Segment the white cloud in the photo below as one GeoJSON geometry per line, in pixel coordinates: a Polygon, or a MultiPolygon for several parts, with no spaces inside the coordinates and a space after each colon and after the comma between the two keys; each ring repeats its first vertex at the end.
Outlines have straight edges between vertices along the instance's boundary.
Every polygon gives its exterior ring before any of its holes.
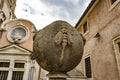
{"type": "MultiPolygon", "coordinates": [[[[58,3],[54,4],[56,3],[52,4],[54,3],[49,3],[49,5],[46,4],[48,4],[46,0],[44,4],[41,0],[17,0],[17,4],[16,8],[15,13],[18,18],[24,18],[29,20],[33,22],[35,25],[37,29],[41,29],[52,22],[56,20],[64,20],[68,22],[73,25],[75,25],[76,24],[78,19],[79,19],[81,12],[83,12],[83,10],[81,8],[81,4],[79,2],[80,0],[64,0],[59,2],[63,2],[67,1],[65,2],[67,3],[61,3],[60,4],[56,1],[54,1],[58,3]],[[73,8],[70,4],[68,4],[67,2],[71,2],[69,3],[74,4],[73,8]],[[60,5],[57,5],[58,4],[60,5]]],[[[83,7],[87,7],[85,6],[88,5],[88,0],[84,0],[86,1],[83,7]]]]}
{"type": "Polygon", "coordinates": [[[52,17],[47,13],[50,13],[46,11],[47,7],[38,0],[33,1],[31,0],[18,0],[17,5],[15,12],[18,18],[23,18],[27,19],[31,21],[35,24],[37,29],[41,29],[49,23],[55,19],[56,18],[52,17]],[[35,8],[35,14],[31,14],[30,12],[31,12],[29,8],[30,5],[34,10],[35,8]],[[26,5],[23,4],[28,4],[29,6],[26,6],[26,5]],[[25,11],[26,10],[28,11],[25,11]]]}
{"type": "Polygon", "coordinates": [[[66,2],[70,2],[74,4],[75,5],[77,5],[78,4],[80,0],[65,0],[66,2]]]}

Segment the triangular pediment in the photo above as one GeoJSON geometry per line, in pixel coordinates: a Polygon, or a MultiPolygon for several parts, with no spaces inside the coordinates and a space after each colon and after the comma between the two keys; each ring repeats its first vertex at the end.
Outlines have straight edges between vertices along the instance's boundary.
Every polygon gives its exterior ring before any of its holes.
{"type": "Polygon", "coordinates": [[[10,54],[8,53],[15,54],[31,54],[31,52],[27,50],[26,49],[21,47],[14,44],[1,48],[0,49],[0,53],[5,53],[10,54]]]}

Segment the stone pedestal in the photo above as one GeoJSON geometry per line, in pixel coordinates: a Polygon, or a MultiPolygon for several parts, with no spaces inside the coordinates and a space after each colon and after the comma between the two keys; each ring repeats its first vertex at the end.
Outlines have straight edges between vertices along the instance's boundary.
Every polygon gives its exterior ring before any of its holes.
{"type": "Polygon", "coordinates": [[[67,80],[68,76],[66,73],[51,73],[47,74],[47,76],[49,79],[50,80],[67,80]]]}
{"type": "Polygon", "coordinates": [[[49,78],[49,80],[66,80],[66,78],[49,78]]]}

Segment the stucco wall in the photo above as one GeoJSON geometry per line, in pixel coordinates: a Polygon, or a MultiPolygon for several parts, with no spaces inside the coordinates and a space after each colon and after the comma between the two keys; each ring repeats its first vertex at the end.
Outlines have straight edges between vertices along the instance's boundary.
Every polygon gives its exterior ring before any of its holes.
{"type": "MultiPolygon", "coordinates": [[[[100,0],[98,3],[89,15],[88,14],[87,21],[88,19],[89,32],[85,35],[83,36],[85,37],[87,41],[85,46],[83,58],[83,59],[79,66],[78,64],[77,70],[78,69],[84,73],[85,74],[84,58],[87,56],[89,56],[91,57],[92,75],[92,79],[95,80],[120,80],[119,74],[118,71],[114,49],[113,43],[112,40],[116,37],[120,36],[120,4],[118,3],[114,8],[110,10],[110,6],[108,2],[108,0],[100,0]],[[98,38],[93,38],[98,31],[100,33],[100,37],[98,38]]],[[[79,30],[80,31],[82,30],[82,26],[79,30]]]]}
{"type": "Polygon", "coordinates": [[[27,49],[31,51],[33,50],[33,46],[32,48],[33,44],[33,37],[35,34],[33,31],[35,30],[34,25],[32,25],[29,21],[21,19],[16,20],[18,19],[11,21],[6,24],[8,25],[3,26],[6,30],[2,32],[2,35],[0,41],[0,47],[2,47],[12,44],[8,39],[7,36],[8,32],[9,34],[10,29],[14,28],[15,26],[15,25],[19,24],[23,24],[28,30],[29,34],[28,38],[23,42],[21,44],[17,44],[19,45],[26,48],[27,49]]]}

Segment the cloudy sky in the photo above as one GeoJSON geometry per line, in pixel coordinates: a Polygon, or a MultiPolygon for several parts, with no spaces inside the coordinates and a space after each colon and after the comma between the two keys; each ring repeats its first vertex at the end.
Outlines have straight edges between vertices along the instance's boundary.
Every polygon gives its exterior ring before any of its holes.
{"type": "Polygon", "coordinates": [[[75,25],[84,11],[86,7],[87,7],[91,0],[17,0],[17,4],[16,8],[15,13],[18,19],[19,18],[24,18],[29,20],[34,23],[37,29],[41,29],[47,25],[53,22],[53,21],[60,20],[64,20],[68,22],[72,25],[75,26],[75,25]]]}

